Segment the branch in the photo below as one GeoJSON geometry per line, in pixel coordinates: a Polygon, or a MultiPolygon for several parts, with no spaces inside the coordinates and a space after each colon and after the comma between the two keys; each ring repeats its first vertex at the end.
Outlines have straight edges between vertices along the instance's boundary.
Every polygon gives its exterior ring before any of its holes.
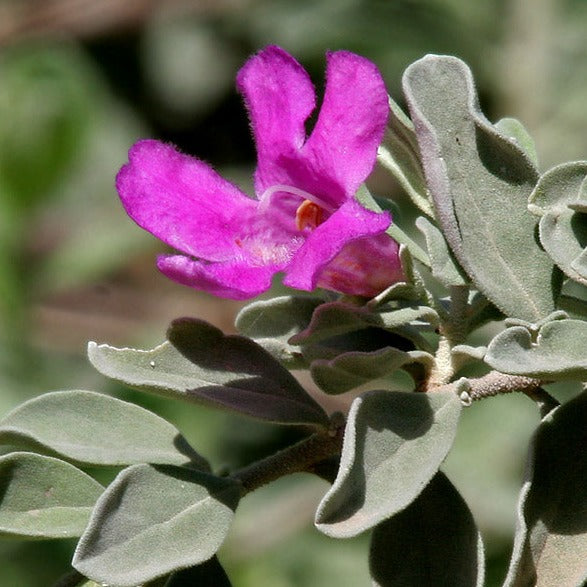
{"type": "MultiPolygon", "coordinates": [[[[314,473],[332,482],[333,478],[332,459],[341,454],[345,425],[344,418],[339,414],[334,414],[331,420],[330,430],[317,432],[293,445],[233,473],[230,477],[241,484],[243,496],[263,486],[284,476],[298,472],[314,473]]],[[[464,386],[468,400],[473,401],[505,393],[522,392],[539,404],[544,415],[559,403],[541,387],[546,382],[538,379],[504,374],[495,371],[476,379],[464,379],[433,388],[429,392],[446,391],[460,393],[464,386]]]]}
{"type": "Polygon", "coordinates": [[[492,371],[484,376],[476,379],[465,379],[435,388],[433,391],[452,391],[458,394],[460,386],[465,386],[463,392],[470,401],[477,401],[488,397],[515,392],[521,392],[540,405],[544,415],[560,403],[541,387],[549,381],[522,376],[504,374],[496,371],[492,371]]]}
{"type": "Polygon", "coordinates": [[[316,472],[316,466],[328,459],[339,455],[341,451],[344,432],[344,421],[340,418],[335,418],[331,430],[317,432],[293,445],[282,450],[260,461],[256,462],[233,473],[231,477],[241,483],[243,496],[267,484],[284,476],[298,472],[316,472]]]}

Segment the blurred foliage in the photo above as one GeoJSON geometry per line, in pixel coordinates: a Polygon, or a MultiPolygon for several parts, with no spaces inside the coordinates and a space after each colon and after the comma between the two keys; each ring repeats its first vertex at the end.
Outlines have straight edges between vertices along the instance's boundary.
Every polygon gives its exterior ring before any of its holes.
{"type": "MultiPolygon", "coordinates": [[[[85,387],[132,399],[167,417],[217,466],[234,467],[269,453],[290,440],[294,432],[142,396],[113,386],[95,374],[83,357],[87,338],[121,345],[149,345],[162,340],[167,321],[184,312],[229,329],[236,307],[168,283],[156,273],[153,261],[158,244],[131,224],[119,204],[112,182],[129,146],[140,136],[156,136],[223,168],[223,173],[247,187],[255,158],[246,116],[234,88],[234,74],[249,54],[270,42],[284,46],[320,80],[324,65],[324,50],[345,48],[362,54],[379,64],[393,97],[401,103],[401,74],[407,65],[427,52],[454,54],[472,66],[486,114],[494,121],[505,115],[520,118],[536,140],[542,171],[561,161],[585,158],[587,151],[587,36],[587,4],[582,0],[297,0],[240,0],[207,14],[201,9],[171,17],[162,8],[137,27],[108,30],[89,39],[69,33],[67,38],[15,39],[0,50],[0,414],[33,395],[58,388],[85,387]]],[[[281,481],[245,499],[231,539],[219,554],[236,586],[270,585],[282,587],[367,584],[366,540],[332,541],[312,528],[312,514],[326,485],[298,476],[281,481]],[[255,531],[261,514],[264,531],[260,538],[255,531]]],[[[478,519],[488,550],[488,586],[499,585],[507,566],[525,447],[538,417],[528,399],[506,397],[480,403],[465,413],[457,442],[445,467],[478,519]]],[[[66,570],[73,545],[69,542],[0,543],[0,584],[28,587],[47,586],[66,570]]],[[[0,0],[1,7],[16,3],[0,0]]]]}

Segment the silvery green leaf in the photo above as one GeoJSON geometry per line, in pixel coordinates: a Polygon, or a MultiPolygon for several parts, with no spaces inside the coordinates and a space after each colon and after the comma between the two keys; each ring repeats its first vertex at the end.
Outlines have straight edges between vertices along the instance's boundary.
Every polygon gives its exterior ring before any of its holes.
{"type": "Polygon", "coordinates": [[[339,471],[336,480],[319,505],[316,515],[316,524],[319,530],[330,536],[340,538],[354,536],[377,525],[412,503],[434,476],[453,443],[461,410],[461,402],[455,393],[428,393],[373,391],[358,397],[353,403],[349,412],[345,433],[339,471]]]}
{"type": "MultiPolygon", "coordinates": [[[[408,233],[404,230],[393,220],[386,232],[389,236],[402,245],[408,248],[411,254],[423,264],[429,266],[429,260],[426,253],[411,237],[408,233]]],[[[367,209],[377,212],[381,212],[382,208],[370,193],[366,186],[362,186],[358,191],[355,198],[367,209]]]]}
{"type": "Polygon", "coordinates": [[[43,394],[30,400],[17,407],[0,421],[0,443],[26,447],[51,453],[78,463],[101,465],[123,465],[139,463],[188,464],[204,470],[209,470],[209,466],[205,459],[196,453],[175,427],[155,414],[137,405],[102,394],[86,391],[73,390],[43,394]]]}
{"type": "Polygon", "coordinates": [[[416,206],[429,216],[434,218],[434,212],[427,193],[427,189],[421,162],[420,162],[418,146],[413,124],[397,104],[389,97],[390,111],[387,127],[383,141],[378,150],[377,160],[380,165],[392,174],[416,206]]]}
{"type": "Polygon", "coordinates": [[[587,283],[587,249],[584,249],[582,253],[574,260],[571,263],[571,268],[581,279],[583,283],[587,283]]]}
{"type": "Polygon", "coordinates": [[[132,587],[182,569],[203,563],[214,555],[226,537],[240,498],[240,484],[228,478],[222,478],[191,469],[173,466],[134,465],[122,471],[106,490],[96,504],[89,523],[77,546],[72,563],[77,570],[94,581],[119,587],[132,587]]]}
{"type": "Polygon", "coordinates": [[[310,370],[313,379],[322,390],[330,394],[340,394],[374,380],[388,376],[406,363],[413,360],[407,352],[394,348],[387,347],[374,352],[348,352],[340,355],[331,360],[318,359],[312,362],[310,370]]]}
{"type": "Polygon", "coordinates": [[[64,538],[80,536],[86,526],[95,503],[103,491],[103,487],[92,478],[74,466],[58,459],[27,452],[14,452],[0,457],[0,536],[24,538],[64,538]]]}
{"type": "Polygon", "coordinates": [[[568,279],[563,285],[562,292],[557,301],[557,304],[560,309],[564,311],[572,318],[587,319],[587,287],[574,280],[568,279]]]}
{"type": "Polygon", "coordinates": [[[235,324],[237,329],[245,336],[251,338],[265,349],[275,358],[290,369],[303,368],[307,366],[298,346],[289,343],[290,338],[308,326],[314,310],[325,301],[318,298],[295,296],[284,296],[266,300],[262,300],[251,303],[241,310],[237,316],[235,324]]]}
{"type": "Polygon", "coordinates": [[[587,301],[582,299],[573,297],[574,296],[561,295],[557,301],[559,307],[567,313],[568,313],[571,318],[586,319],[587,317],[587,301]]]}
{"type": "Polygon", "coordinates": [[[514,118],[507,117],[499,120],[495,125],[500,132],[506,136],[512,139],[519,145],[536,168],[538,168],[538,157],[534,140],[527,130],[520,121],[514,118]]]}
{"type": "Polygon", "coordinates": [[[433,328],[437,326],[439,322],[439,317],[437,312],[432,308],[428,306],[416,305],[410,305],[391,310],[383,309],[378,313],[372,315],[372,320],[374,324],[378,324],[382,327],[392,331],[403,326],[416,323],[416,322],[429,325],[433,328]]]}
{"type": "Polygon", "coordinates": [[[184,318],[173,322],[168,331],[168,341],[151,350],[119,349],[106,345],[89,344],[88,355],[94,367],[107,376],[141,390],[227,410],[282,424],[306,424],[328,426],[328,417],[319,405],[310,397],[293,376],[266,351],[253,341],[241,336],[225,335],[218,329],[204,321],[184,318]]]}
{"type": "Polygon", "coordinates": [[[529,210],[540,217],[539,228],[540,240],[546,251],[561,270],[570,278],[587,286],[587,215],[578,208],[578,204],[587,204],[587,161],[560,164],[544,174],[529,197],[529,210]]]}
{"type": "Polygon", "coordinates": [[[434,326],[438,325],[438,315],[434,309],[427,306],[413,304],[397,308],[380,307],[376,312],[365,306],[357,306],[342,302],[330,302],[322,305],[316,309],[308,326],[302,331],[290,339],[290,343],[299,345],[316,344],[330,338],[371,327],[376,327],[392,331],[417,322],[434,326]]]}
{"type": "Polygon", "coordinates": [[[418,587],[426,585],[445,585],[453,587],[482,587],[484,580],[484,552],[482,539],[469,508],[456,489],[440,470],[416,499],[403,510],[376,526],[371,537],[370,566],[373,587],[418,587]]]}
{"type": "Polygon", "coordinates": [[[419,217],[416,221],[416,225],[425,236],[427,249],[431,264],[432,275],[442,284],[446,287],[467,285],[469,280],[461,268],[453,257],[441,232],[431,221],[424,217],[419,217]]]}
{"type": "Polygon", "coordinates": [[[316,308],[309,323],[305,329],[290,338],[290,344],[301,345],[316,344],[326,339],[363,329],[371,326],[371,313],[366,308],[348,303],[336,301],[323,304],[316,308]]]}
{"type": "Polygon", "coordinates": [[[471,332],[489,322],[494,321],[503,320],[504,316],[502,312],[483,295],[479,292],[473,292],[473,293],[469,301],[469,331],[471,332]]]}
{"type": "Polygon", "coordinates": [[[516,529],[512,559],[504,587],[518,587],[566,585],[580,587],[587,581],[587,513],[586,501],[587,473],[587,461],[584,448],[587,444],[587,391],[567,403],[553,410],[542,420],[530,444],[526,477],[519,498],[516,529]]]}
{"type": "Polygon", "coordinates": [[[570,380],[575,379],[581,381],[587,379],[587,322],[581,320],[563,319],[548,322],[540,327],[536,335],[523,326],[513,326],[500,333],[490,342],[484,360],[493,368],[504,373],[532,377],[549,380],[570,380]]]}
{"type": "Polygon", "coordinates": [[[460,369],[464,365],[472,361],[482,361],[488,348],[483,346],[475,347],[463,344],[454,346],[451,350],[452,359],[456,370],[460,369]]]}
{"type": "Polygon", "coordinates": [[[527,209],[527,200],[538,179],[538,173],[533,163],[517,143],[505,136],[483,116],[480,110],[471,72],[463,62],[453,57],[429,55],[408,66],[403,79],[404,90],[418,139],[427,181],[443,234],[457,259],[478,289],[507,315],[535,322],[552,312],[558,291],[557,281],[553,277],[553,262],[535,241],[535,220],[527,209]]]}

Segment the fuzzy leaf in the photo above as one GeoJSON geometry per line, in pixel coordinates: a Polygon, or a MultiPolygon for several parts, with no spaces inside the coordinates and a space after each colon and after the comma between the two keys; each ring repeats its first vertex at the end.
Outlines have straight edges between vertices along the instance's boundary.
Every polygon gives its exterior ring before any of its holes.
{"type": "Polygon", "coordinates": [[[402,511],[377,526],[372,533],[370,555],[370,567],[374,587],[419,587],[425,585],[449,585],[453,587],[482,587],[484,576],[484,555],[482,539],[469,509],[460,494],[443,473],[438,472],[417,498],[402,511]]]}
{"type": "Polygon", "coordinates": [[[291,337],[290,342],[296,345],[316,344],[326,339],[366,328],[370,325],[369,321],[370,313],[365,308],[356,306],[342,302],[332,302],[323,304],[316,309],[313,314],[310,322],[304,330],[294,336],[291,337]]]}
{"type": "Polygon", "coordinates": [[[587,301],[573,296],[561,295],[558,300],[558,307],[565,312],[572,318],[587,319],[587,301]]]}
{"type": "Polygon", "coordinates": [[[585,490],[587,486],[587,462],[584,449],[587,444],[587,393],[583,392],[572,400],[550,412],[539,425],[531,443],[526,479],[521,491],[518,507],[517,528],[511,565],[503,587],[549,587],[555,585],[583,586],[587,577],[587,511],[585,490]]]}
{"type": "Polygon", "coordinates": [[[583,204],[587,204],[587,161],[562,164],[550,170],[543,175],[529,198],[529,210],[540,217],[539,228],[540,240],[546,251],[557,265],[566,275],[582,284],[587,286],[587,218],[584,213],[577,211],[576,205],[581,204],[580,197],[584,199],[583,204]]]}
{"type": "MultiPolygon", "coordinates": [[[[396,329],[400,333],[389,332],[381,328],[369,327],[323,340],[316,344],[302,346],[302,351],[307,361],[311,363],[316,360],[323,360],[330,361],[346,353],[370,353],[380,351],[387,348],[396,348],[403,351],[411,352],[415,347],[412,337],[417,339],[424,338],[414,329],[396,329]]],[[[423,340],[423,345],[428,344],[423,340]]]]}
{"type": "Polygon", "coordinates": [[[224,540],[229,528],[240,497],[240,485],[234,481],[190,469],[172,466],[135,465],[122,471],[99,499],[86,530],[79,541],[72,563],[77,570],[94,581],[124,587],[131,587],[175,571],[203,563],[214,555],[224,540]]]}
{"type": "Polygon", "coordinates": [[[514,118],[505,117],[499,120],[494,126],[504,135],[515,141],[534,165],[537,169],[539,165],[537,153],[534,140],[527,130],[520,121],[514,118]]]}
{"type": "Polygon", "coordinates": [[[55,458],[24,452],[14,452],[0,457],[0,536],[10,536],[22,538],[63,538],[80,536],[86,527],[93,507],[103,490],[102,486],[86,474],[70,464],[55,458]]]}
{"type": "Polygon", "coordinates": [[[327,426],[328,418],[324,411],[304,390],[292,375],[266,351],[252,340],[239,336],[225,335],[218,329],[204,321],[188,318],[173,321],[168,332],[168,341],[149,351],[122,349],[90,343],[88,353],[91,363],[103,374],[141,390],[229,410],[261,419],[284,424],[313,424],[327,426]]]}
{"type": "Polygon", "coordinates": [[[389,302],[398,301],[414,301],[412,302],[422,301],[423,297],[422,292],[416,286],[411,283],[403,282],[399,282],[391,285],[367,303],[367,308],[376,308],[389,302]]]}
{"type": "Polygon", "coordinates": [[[300,351],[299,347],[289,343],[290,338],[308,326],[314,311],[323,301],[322,299],[297,296],[283,296],[267,300],[262,300],[251,303],[241,310],[236,318],[235,326],[243,335],[253,339],[284,365],[291,369],[303,368],[307,366],[300,351]]]}
{"type": "Polygon", "coordinates": [[[527,200],[539,177],[534,165],[517,143],[505,136],[485,118],[479,109],[472,74],[463,62],[453,57],[429,55],[409,66],[403,78],[404,90],[418,138],[425,173],[442,231],[457,259],[479,290],[508,316],[535,322],[552,312],[557,291],[553,273],[553,263],[535,241],[535,220],[527,209],[527,200]]]}
{"type": "MultiPolygon", "coordinates": [[[[413,256],[426,266],[430,263],[426,252],[412,238],[409,234],[400,227],[395,220],[389,226],[385,232],[398,243],[407,249],[413,256]]],[[[381,212],[383,208],[380,204],[371,194],[367,187],[363,184],[359,189],[355,195],[356,200],[364,207],[375,212],[381,212]]],[[[405,273],[405,268],[402,259],[402,267],[405,273]]],[[[386,209],[392,206],[387,205],[386,209]]]]}
{"type": "Polygon", "coordinates": [[[406,325],[412,324],[417,322],[429,324],[433,327],[437,326],[439,322],[439,318],[437,313],[434,309],[427,306],[417,305],[413,305],[391,310],[383,310],[379,313],[373,314],[373,322],[388,330],[393,331],[406,325]]]}
{"type": "Polygon", "coordinates": [[[472,361],[483,361],[487,348],[483,346],[475,347],[468,345],[456,345],[451,350],[452,359],[455,370],[457,371],[464,365],[472,361]]]}
{"type": "Polygon", "coordinates": [[[409,119],[397,104],[390,98],[390,112],[386,131],[383,141],[378,150],[377,160],[380,165],[392,174],[416,206],[430,217],[434,217],[433,209],[428,197],[424,174],[420,160],[417,141],[413,125],[409,119]]]}
{"type": "Polygon", "coordinates": [[[571,269],[581,278],[582,282],[587,284],[587,249],[584,249],[582,253],[571,263],[571,269]]]}
{"type": "Polygon", "coordinates": [[[406,306],[398,309],[392,309],[382,308],[376,311],[342,302],[333,302],[323,304],[315,310],[308,327],[290,339],[290,343],[301,345],[317,344],[331,338],[372,327],[379,327],[393,332],[414,322],[423,322],[436,326],[438,322],[438,316],[434,309],[427,306],[415,305],[406,306]]]}
{"type": "Polygon", "coordinates": [[[467,285],[470,282],[456,261],[455,261],[441,232],[434,224],[424,217],[419,217],[416,221],[416,225],[420,231],[424,234],[429,257],[430,257],[432,274],[438,281],[446,287],[467,285]]]}
{"type": "Polygon", "coordinates": [[[491,367],[505,373],[554,380],[574,379],[579,381],[587,379],[587,322],[579,320],[566,319],[547,322],[539,330],[535,340],[529,330],[522,326],[513,326],[498,334],[489,344],[485,360],[491,367]]]}
{"type": "Polygon", "coordinates": [[[123,465],[139,463],[188,464],[209,471],[209,464],[194,451],[175,427],[158,416],[136,405],[101,394],[87,391],[64,391],[44,394],[22,404],[0,421],[0,444],[11,444],[48,452],[79,463],[102,465],[123,465]]]}
{"type": "Polygon", "coordinates": [[[398,369],[407,362],[411,363],[412,359],[408,353],[395,348],[388,347],[372,352],[354,352],[344,353],[329,361],[321,359],[313,361],[310,369],[312,377],[318,386],[328,394],[340,394],[373,380],[385,377],[398,369]]]}
{"type": "Polygon", "coordinates": [[[333,485],[320,503],[316,516],[316,524],[319,530],[330,536],[338,538],[354,536],[376,525],[405,508],[416,498],[436,473],[447,454],[454,439],[462,405],[456,394],[439,392],[430,394],[382,391],[373,391],[363,395],[354,401],[349,412],[338,475],[333,485]]]}

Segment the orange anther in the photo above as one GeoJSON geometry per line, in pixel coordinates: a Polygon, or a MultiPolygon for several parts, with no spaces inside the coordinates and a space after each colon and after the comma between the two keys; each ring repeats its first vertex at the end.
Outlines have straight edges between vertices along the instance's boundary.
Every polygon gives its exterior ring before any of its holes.
{"type": "Polygon", "coordinates": [[[296,211],[296,228],[301,231],[307,228],[313,229],[323,222],[323,209],[313,202],[305,199],[296,211]]]}

